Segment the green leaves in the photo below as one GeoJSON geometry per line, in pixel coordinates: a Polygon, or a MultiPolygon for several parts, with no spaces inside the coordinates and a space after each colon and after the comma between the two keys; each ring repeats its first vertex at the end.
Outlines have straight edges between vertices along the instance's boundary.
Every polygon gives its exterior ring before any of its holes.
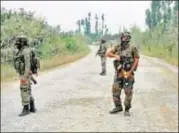
{"type": "Polygon", "coordinates": [[[167,26],[170,24],[175,23],[176,25],[178,18],[177,12],[178,10],[178,3],[176,0],[175,2],[173,1],[163,0],[165,1],[153,1],[151,2],[151,6],[150,8],[146,10],[145,15],[146,13],[146,20],[145,18],[146,25],[147,25],[149,29],[153,29],[157,27],[158,25],[163,23],[164,24],[163,31],[164,33],[167,29],[167,26]],[[174,3],[174,6],[171,5],[174,3]]]}
{"type": "MultiPolygon", "coordinates": [[[[82,48],[88,49],[86,45],[87,42],[83,43],[76,41],[79,39],[79,35],[77,38],[77,35],[73,35],[73,32],[66,33],[62,33],[61,31],[61,27],[62,26],[58,25],[55,27],[50,26],[43,17],[34,17],[35,12],[28,12],[23,9],[20,9],[20,11],[11,11],[4,9],[6,8],[1,8],[2,14],[1,12],[1,17],[3,17],[3,20],[1,20],[1,40],[5,46],[3,46],[1,56],[3,60],[7,60],[11,58],[12,55],[10,54],[14,48],[12,43],[9,42],[10,38],[17,35],[21,33],[27,35],[29,38],[29,42],[31,42],[30,46],[35,48],[37,53],[39,54],[40,58],[48,58],[53,57],[53,56],[70,52],[74,52],[78,51],[82,48]]],[[[80,34],[80,38],[84,38],[81,36],[80,34]]]]}

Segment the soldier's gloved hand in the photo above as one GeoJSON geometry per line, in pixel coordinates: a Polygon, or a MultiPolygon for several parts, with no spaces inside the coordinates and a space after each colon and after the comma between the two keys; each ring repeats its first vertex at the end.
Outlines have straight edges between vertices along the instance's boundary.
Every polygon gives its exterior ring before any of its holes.
{"type": "Polygon", "coordinates": [[[34,80],[34,84],[37,84],[37,81],[34,80]]]}
{"type": "Polygon", "coordinates": [[[132,74],[132,72],[130,71],[128,72],[127,73],[127,78],[131,78],[132,74]]]}

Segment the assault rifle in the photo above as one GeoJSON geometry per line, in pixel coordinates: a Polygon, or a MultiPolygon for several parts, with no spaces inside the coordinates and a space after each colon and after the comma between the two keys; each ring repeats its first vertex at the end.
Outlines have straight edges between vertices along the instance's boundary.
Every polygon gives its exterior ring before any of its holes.
{"type": "Polygon", "coordinates": [[[32,76],[31,77],[31,82],[32,80],[34,84],[38,84],[37,83],[36,79],[32,76]]]}
{"type": "Polygon", "coordinates": [[[132,58],[130,57],[128,57],[120,56],[120,61],[114,60],[113,64],[114,62],[114,67],[117,73],[121,72],[120,73],[122,72],[122,77],[126,79],[128,78],[128,73],[132,67],[132,60],[131,62],[132,58]]]}

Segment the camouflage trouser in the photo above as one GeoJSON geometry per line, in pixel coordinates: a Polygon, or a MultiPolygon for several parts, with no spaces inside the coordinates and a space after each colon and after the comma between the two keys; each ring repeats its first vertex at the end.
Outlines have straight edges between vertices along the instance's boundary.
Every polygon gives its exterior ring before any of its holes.
{"type": "Polygon", "coordinates": [[[29,105],[30,103],[30,101],[34,101],[34,99],[31,92],[31,88],[30,77],[26,77],[22,75],[20,77],[20,87],[21,97],[22,105],[24,106],[25,105],[29,105]]]}
{"type": "Polygon", "coordinates": [[[101,60],[102,72],[106,73],[106,58],[104,56],[100,56],[101,58],[101,60]]]}
{"type": "Polygon", "coordinates": [[[122,105],[121,100],[121,90],[124,89],[125,95],[124,106],[128,108],[131,108],[131,104],[133,93],[133,89],[134,79],[126,80],[117,76],[117,74],[115,74],[113,86],[112,87],[113,99],[115,106],[120,106],[122,105]]]}

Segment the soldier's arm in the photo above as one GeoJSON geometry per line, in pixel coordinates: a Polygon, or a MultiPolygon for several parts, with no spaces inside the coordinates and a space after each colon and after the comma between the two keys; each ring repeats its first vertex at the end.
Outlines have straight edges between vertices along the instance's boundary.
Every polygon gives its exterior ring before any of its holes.
{"type": "Polygon", "coordinates": [[[24,50],[24,54],[25,66],[25,75],[29,75],[30,74],[31,75],[32,74],[31,70],[30,59],[30,53],[31,55],[30,50],[24,50]]]}
{"type": "Polygon", "coordinates": [[[101,51],[102,47],[101,43],[98,50],[99,51],[101,51]]]}
{"type": "Polygon", "coordinates": [[[105,54],[107,52],[108,48],[107,43],[104,47],[105,51],[105,54]]]}
{"type": "Polygon", "coordinates": [[[133,51],[134,63],[130,71],[132,72],[136,70],[138,66],[140,56],[139,53],[138,49],[134,46],[133,49],[132,53],[133,51]]]}
{"type": "Polygon", "coordinates": [[[31,76],[31,80],[32,80],[34,84],[37,84],[37,82],[33,76],[31,76]]]}
{"type": "MultiPolygon", "coordinates": [[[[40,69],[40,62],[39,58],[36,57],[37,63],[37,70],[40,69]]],[[[36,73],[36,76],[38,76],[38,70],[36,73]]]]}
{"type": "Polygon", "coordinates": [[[101,49],[101,43],[99,47],[99,48],[96,53],[96,55],[98,55],[101,49]]]}
{"type": "Polygon", "coordinates": [[[37,68],[40,69],[40,59],[36,57],[37,63],[37,68]]]}
{"type": "Polygon", "coordinates": [[[119,55],[115,54],[116,52],[115,48],[108,48],[106,52],[106,57],[113,58],[115,58],[119,55]]]}

